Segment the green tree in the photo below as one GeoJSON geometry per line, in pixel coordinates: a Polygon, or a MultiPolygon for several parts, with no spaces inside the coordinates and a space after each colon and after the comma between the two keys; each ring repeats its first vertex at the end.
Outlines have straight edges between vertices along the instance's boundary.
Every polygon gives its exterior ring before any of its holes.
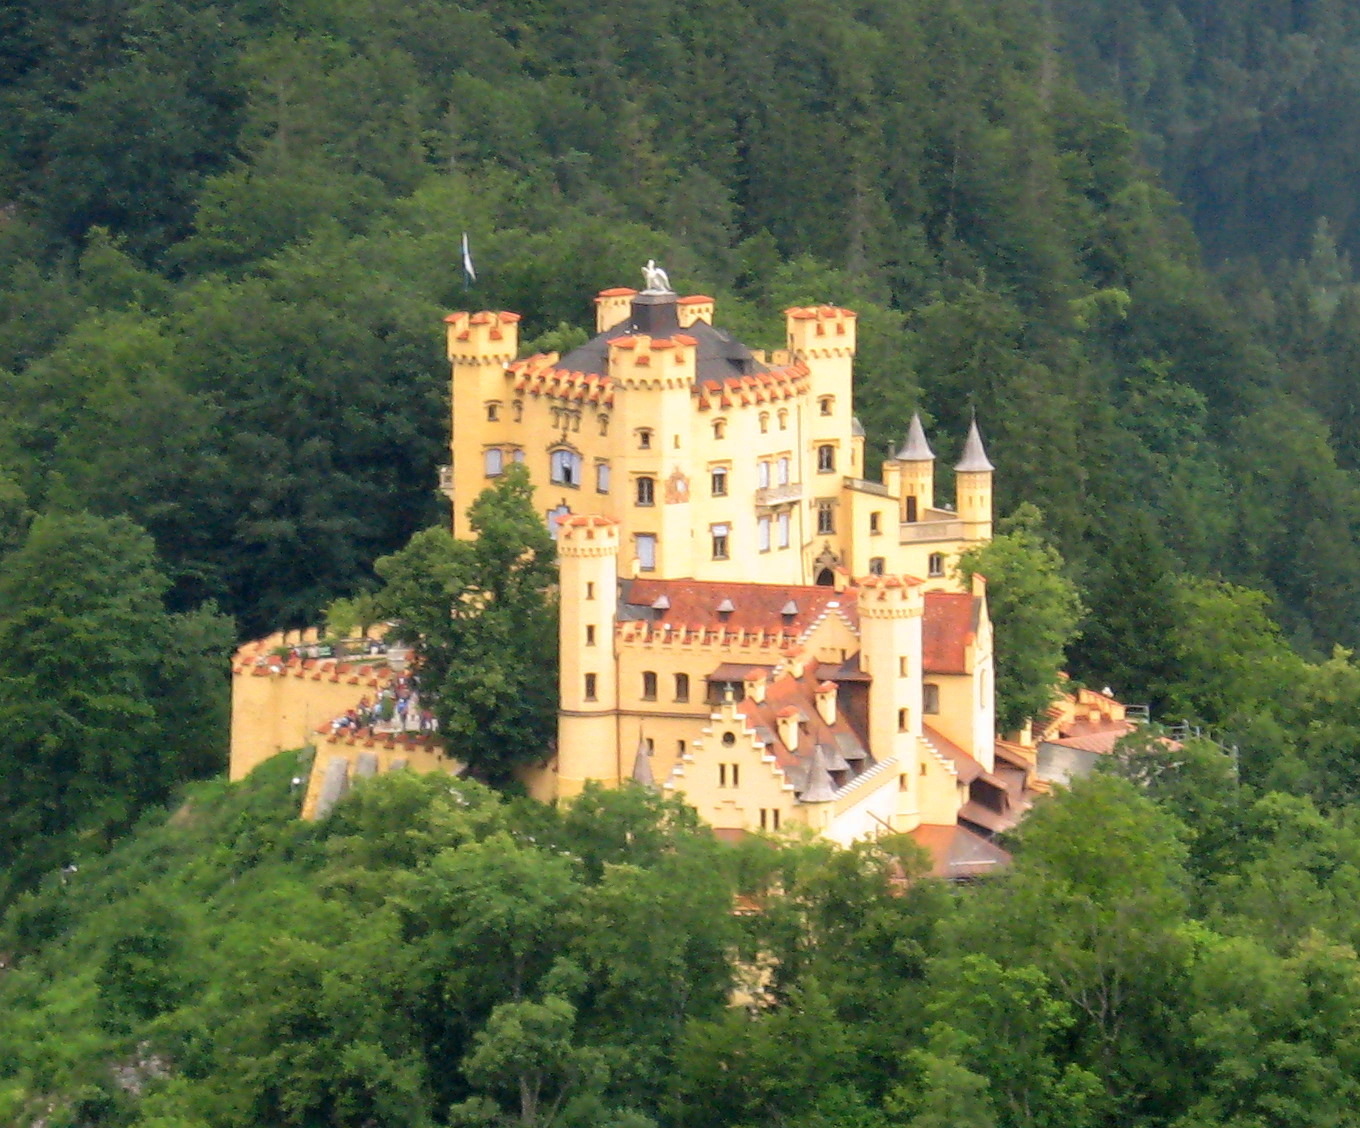
{"type": "Polygon", "coordinates": [[[379,561],[376,568],[387,585],[377,597],[396,623],[397,635],[418,644],[422,688],[433,697],[442,735],[450,750],[483,779],[505,781],[515,765],[545,759],[554,733],[556,712],[556,609],[548,590],[555,577],[553,543],[532,504],[532,488],[524,468],[512,465],[468,510],[477,539],[458,542],[446,530],[432,529],[416,535],[405,550],[379,561]]]}
{"type": "Polygon", "coordinates": [[[108,520],[80,513],[42,516],[33,523],[23,544],[0,561],[0,813],[0,864],[6,871],[1,900],[42,872],[72,859],[84,838],[95,844],[128,827],[148,805],[165,800],[173,784],[220,764],[225,733],[224,684],[203,672],[223,660],[230,636],[221,620],[195,617],[191,625],[165,611],[161,598],[166,586],[147,535],[124,518],[108,520]]]}
{"type": "Polygon", "coordinates": [[[966,551],[960,558],[959,569],[966,582],[977,573],[987,578],[988,603],[994,630],[996,661],[996,712],[998,729],[1005,731],[1017,730],[1028,718],[1042,716],[1057,693],[1065,649],[1075,632],[1082,608],[1074,586],[1064,575],[1062,558],[1043,533],[1042,515],[1027,503],[999,523],[999,534],[985,545],[966,551]]]}

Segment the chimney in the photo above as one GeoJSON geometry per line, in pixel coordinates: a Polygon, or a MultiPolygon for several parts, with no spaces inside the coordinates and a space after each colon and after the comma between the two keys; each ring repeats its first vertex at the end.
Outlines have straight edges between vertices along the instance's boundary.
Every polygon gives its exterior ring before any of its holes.
{"type": "Polygon", "coordinates": [[[761,704],[765,701],[766,689],[766,676],[764,672],[757,670],[749,673],[744,677],[746,697],[757,704],[761,704]]]}
{"type": "Polygon", "coordinates": [[[802,715],[799,709],[795,706],[790,705],[780,710],[776,717],[778,736],[782,743],[791,751],[797,750],[799,739],[799,727],[802,715]]]}
{"type": "Polygon", "coordinates": [[[836,700],[837,688],[834,682],[824,681],[817,686],[815,695],[817,711],[824,722],[828,725],[834,725],[836,720],[836,700]]]}

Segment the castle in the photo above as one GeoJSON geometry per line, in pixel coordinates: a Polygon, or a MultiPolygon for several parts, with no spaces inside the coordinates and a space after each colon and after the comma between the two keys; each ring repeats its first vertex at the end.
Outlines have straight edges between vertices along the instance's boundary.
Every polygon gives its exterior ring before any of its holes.
{"type": "MultiPolygon", "coordinates": [[[[556,756],[525,781],[540,798],[571,797],[593,780],[614,786],[630,779],[685,798],[720,834],[805,827],[842,843],[886,832],[910,832],[932,849],[940,873],[980,873],[1005,857],[986,839],[1019,819],[1033,762],[1021,749],[994,739],[992,635],[982,577],[960,591],[954,566],[960,553],[992,536],[992,469],[975,422],[956,466],[954,507],[935,503],[933,454],[918,416],[877,482],[864,478],[864,434],[851,410],[856,315],[831,306],[790,309],[786,315],[786,348],[767,355],[747,348],[714,325],[715,302],[655,288],[606,290],[596,298],[596,337],[568,353],[518,357],[518,315],[504,312],[454,313],[445,319],[452,384],[452,457],[439,482],[452,505],[455,536],[470,536],[466,508],[510,463],[523,463],[560,552],[561,702],[556,756]]],[[[247,678],[357,684],[364,672],[261,657],[260,648],[237,656],[240,709],[233,712],[233,776],[272,751],[304,742],[274,729],[260,737],[260,716],[297,715],[301,706],[245,683],[247,678]]],[[[355,776],[392,765],[446,768],[422,736],[418,764],[406,746],[379,756],[373,738],[321,733],[308,798],[308,812],[322,812],[355,776]]]]}

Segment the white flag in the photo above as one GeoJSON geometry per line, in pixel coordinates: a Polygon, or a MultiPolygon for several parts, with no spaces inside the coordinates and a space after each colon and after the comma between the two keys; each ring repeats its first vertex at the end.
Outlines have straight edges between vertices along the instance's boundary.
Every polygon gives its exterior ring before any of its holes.
{"type": "Polygon", "coordinates": [[[462,238],[462,263],[465,276],[465,280],[469,285],[476,280],[476,276],[471,256],[468,235],[464,232],[462,238]]]}

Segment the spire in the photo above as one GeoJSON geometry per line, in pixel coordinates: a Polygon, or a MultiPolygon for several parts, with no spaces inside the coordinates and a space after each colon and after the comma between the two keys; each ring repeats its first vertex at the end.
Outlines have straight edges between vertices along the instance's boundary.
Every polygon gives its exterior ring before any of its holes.
{"type": "Polygon", "coordinates": [[[803,803],[826,802],[834,798],[835,787],[828,771],[821,744],[814,746],[813,756],[808,768],[806,783],[798,799],[803,803]]]}
{"type": "Polygon", "coordinates": [[[632,778],[636,783],[649,788],[655,788],[655,782],[651,767],[650,755],[645,739],[640,738],[632,774],[632,778]]]}
{"type": "Polygon", "coordinates": [[[954,468],[956,472],[989,472],[994,470],[994,466],[989,461],[974,417],[971,422],[961,458],[954,468]]]}
{"type": "Polygon", "coordinates": [[[895,456],[896,461],[933,461],[935,456],[929,445],[924,432],[919,413],[914,413],[911,422],[906,440],[895,456]]]}

